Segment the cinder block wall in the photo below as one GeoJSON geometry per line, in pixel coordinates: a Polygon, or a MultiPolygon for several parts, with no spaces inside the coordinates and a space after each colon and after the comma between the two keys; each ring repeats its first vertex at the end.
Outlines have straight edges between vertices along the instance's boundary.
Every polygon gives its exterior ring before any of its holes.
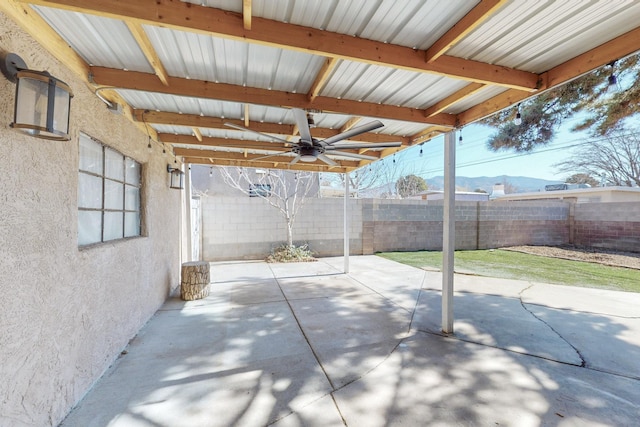
{"type": "MultiPolygon", "coordinates": [[[[562,201],[537,201],[515,202],[456,202],[456,248],[465,250],[494,248],[518,245],[545,245],[554,246],[572,243],[582,245],[640,252],[640,203],[572,204],[562,201]]],[[[371,254],[382,251],[440,250],[442,246],[443,201],[354,199],[350,202],[350,254],[371,254]]],[[[286,225],[279,212],[261,199],[245,197],[203,197],[203,256],[205,260],[262,259],[275,247],[286,241],[286,225]]],[[[298,215],[294,228],[294,244],[308,243],[319,256],[334,256],[343,254],[343,199],[308,199],[298,215]]]]}
{"type": "MultiPolygon", "coordinates": [[[[529,244],[538,245],[559,245],[569,243],[569,204],[564,202],[543,202],[538,201],[501,203],[489,202],[456,202],[456,249],[480,249],[529,244]]],[[[366,212],[368,208],[371,213],[363,215],[364,220],[363,253],[371,253],[386,251],[438,250],[442,249],[443,205],[441,201],[427,203],[416,200],[367,200],[363,208],[366,212]]]]}
{"type": "Polygon", "coordinates": [[[481,249],[520,245],[540,245],[555,246],[569,243],[569,203],[552,201],[546,202],[542,201],[524,202],[493,202],[479,204],[478,227],[478,241],[477,248],[481,249]]]}
{"type": "Polygon", "coordinates": [[[640,203],[634,202],[625,202],[621,203],[588,203],[576,205],[574,216],[575,244],[600,248],[627,251],[640,252],[640,203]]]}
{"type": "MultiPolygon", "coordinates": [[[[255,197],[210,197],[206,196],[202,199],[202,259],[212,261],[243,259],[261,259],[270,253],[272,249],[286,242],[287,236],[286,222],[279,210],[269,205],[265,200],[255,197]]],[[[343,254],[344,204],[343,199],[326,199],[308,198],[300,209],[295,220],[293,230],[294,244],[298,245],[308,243],[310,248],[319,256],[327,256],[343,254]]],[[[362,215],[361,200],[350,200],[350,245],[351,253],[362,254],[362,215]]]]}

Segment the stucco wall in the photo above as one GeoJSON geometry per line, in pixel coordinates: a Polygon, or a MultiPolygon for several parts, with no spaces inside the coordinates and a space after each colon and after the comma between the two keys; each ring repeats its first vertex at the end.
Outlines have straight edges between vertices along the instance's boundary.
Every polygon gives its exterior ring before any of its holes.
{"type": "Polygon", "coordinates": [[[84,84],[4,15],[0,13],[0,49],[19,54],[31,69],[46,70],[69,84],[74,92],[71,109],[71,142],[47,141],[26,136],[9,128],[12,120],[15,86],[0,75],[0,157],[3,163],[0,178],[0,288],[0,425],[17,427],[57,425],[96,380],[117,357],[128,342],[164,301],[171,289],[179,284],[180,192],[167,188],[166,160],[158,147],[151,153],[147,152],[147,137],[124,117],[113,115],[84,84]],[[145,236],[81,249],[77,245],[78,137],[80,130],[143,164],[143,215],[145,236]]]}

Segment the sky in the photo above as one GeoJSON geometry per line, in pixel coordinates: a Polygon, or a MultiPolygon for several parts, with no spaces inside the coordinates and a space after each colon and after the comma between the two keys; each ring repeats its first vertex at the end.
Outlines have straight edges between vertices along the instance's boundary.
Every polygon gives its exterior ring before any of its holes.
{"type": "MultiPolygon", "coordinates": [[[[586,141],[591,139],[586,132],[571,132],[570,128],[580,119],[571,117],[558,130],[553,140],[545,146],[537,148],[529,153],[520,153],[510,150],[492,151],[487,148],[487,141],[489,137],[495,130],[487,126],[472,124],[456,132],[456,175],[469,177],[490,176],[521,176],[558,181],[563,181],[569,174],[560,172],[552,165],[567,159],[573,150],[580,149],[584,146],[586,141]],[[459,135],[462,134],[463,140],[459,142],[459,135]]],[[[444,136],[440,136],[422,145],[423,155],[419,154],[420,146],[410,148],[398,153],[396,159],[405,171],[428,178],[444,174],[444,136]]]]}

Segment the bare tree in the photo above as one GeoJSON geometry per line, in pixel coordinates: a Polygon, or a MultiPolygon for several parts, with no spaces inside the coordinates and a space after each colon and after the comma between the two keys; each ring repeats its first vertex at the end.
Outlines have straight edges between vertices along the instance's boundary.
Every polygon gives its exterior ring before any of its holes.
{"type": "MultiPolygon", "coordinates": [[[[386,158],[364,166],[354,171],[349,174],[349,185],[354,191],[355,197],[370,197],[371,194],[375,194],[375,197],[390,198],[399,198],[400,196],[395,185],[400,178],[409,175],[418,175],[422,174],[416,170],[412,164],[405,162],[401,155],[396,161],[395,155],[386,158]]],[[[346,175],[344,174],[323,174],[323,181],[334,183],[338,186],[344,188],[346,175]]]]}
{"type": "Polygon", "coordinates": [[[281,170],[258,170],[235,167],[220,167],[220,173],[225,183],[251,197],[258,197],[264,200],[279,211],[287,223],[287,245],[293,248],[293,226],[298,212],[308,195],[315,187],[316,180],[314,174],[310,172],[297,172],[281,170]]]}
{"type": "Polygon", "coordinates": [[[579,172],[594,176],[602,177],[605,183],[618,186],[640,186],[640,138],[635,134],[628,134],[618,133],[613,136],[605,138],[588,146],[582,145],[574,151],[569,159],[554,165],[559,171],[564,173],[579,172]]]}

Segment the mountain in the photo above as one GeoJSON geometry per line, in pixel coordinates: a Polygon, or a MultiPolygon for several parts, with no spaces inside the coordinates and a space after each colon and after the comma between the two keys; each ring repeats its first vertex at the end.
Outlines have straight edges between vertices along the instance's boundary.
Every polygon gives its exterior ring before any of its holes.
{"type": "MultiPolygon", "coordinates": [[[[562,183],[562,181],[554,181],[536,178],[517,176],[502,176],[488,177],[484,176],[480,177],[472,177],[456,176],[456,188],[460,191],[473,191],[477,189],[482,189],[491,194],[493,184],[505,184],[510,185],[515,193],[542,191],[544,190],[545,185],[556,184],[562,183]]],[[[437,176],[426,179],[427,185],[430,190],[444,189],[444,176],[437,176]]]]}

